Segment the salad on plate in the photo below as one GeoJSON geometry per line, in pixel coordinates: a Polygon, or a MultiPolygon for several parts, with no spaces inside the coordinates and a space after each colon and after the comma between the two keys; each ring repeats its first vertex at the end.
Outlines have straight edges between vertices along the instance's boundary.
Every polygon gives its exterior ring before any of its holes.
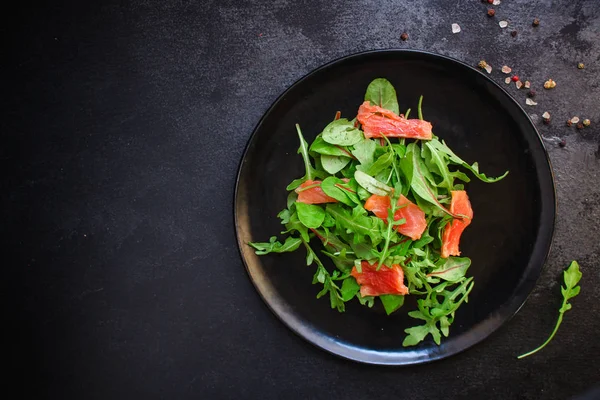
{"type": "Polygon", "coordinates": [[[417,309],[408,311],[408,315],[415,319],[415,326],[406,329],[403,346],[415,345],[431,335],[436,344],[440,344],[442,335],[447,337],[457,309],[466,301],[474,285],[473,277],[467,275],[472,260],[461,255],[459,246],[462,233],[474,219],[474,213],[464,184],[470,181],[469,174],[487,183],[493,183],[505,177],[508,172],[498,177],[489,177],[479,171],[478,163],[469,164],[453,152],[444,141],[434,135],[432,124],[422,118],[422,97],[418,100],[417,117],[409,119],[411,109],[401,114],[395,89],[387,79],[377,78],[368,85],[364,100],[353,119],[342,118],[340,111],[309,146],[297,124],[296,128],[300,143],[298,151],[304,161],[305,175],[288,184],[287,207],[277,214],[284,228],[282,241],[273,236],[268,242],[250,242],[257,255],[290,252],[303,248],[306,252],[306,264],[317,266],[312,283],[323,285],[316,298],[328,295],[331,307],[341,312],[345,311],[345,303],[355,300],[370,308],[379,300],[388,315],[401,309],[406,296],[416,296],[417,309]],[[333,265],[329,269],[324,263],[328,258],[333,265]]]}

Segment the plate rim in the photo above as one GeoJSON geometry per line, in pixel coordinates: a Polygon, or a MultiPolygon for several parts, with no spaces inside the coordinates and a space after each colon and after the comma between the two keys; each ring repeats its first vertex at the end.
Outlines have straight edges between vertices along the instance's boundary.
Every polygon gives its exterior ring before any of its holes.
{"type": "MultiPolygon", "coordinates": [[[[334,59],[311,70],[296,80],[279,95],[264,112],[248,138],[238,165],[235,181],[235,186],[233,198],[233,212],[237,249],[249,278],[254,288],[263,302],[275,317],[296,335],[310,344],[339,358],[349,360],[363,364],[393,366],[397,367],[424,364],[451,357],[465,351],[482,342],[500,329],[516,315],[526,303],[534,290],[544,270],[553,245],[556,227],[557,209],[557,196],[554,170],[547,150],[540,133],[528,113],[515,98],[496,82],[472,66],[456,58],[424,50],[389,48],[362,51],[345,55],[334,59]],[[353,58],[381,54],[396,54],[409,53],[442,59],[458,65],[482,76],[485,81],[498,89],[512,103],[516,105],[534,131],[543,151],[544,159],[548,165],[552,197],[550,216],[552,220],[550,226],[549,244],[541,262],[541,266],[537,269],[535,279],[528,280],[524,297],[520,300],[516,300],[517,307],[507,315],[500,318],[474,339],[469,340],[466,346],[443,353],[439,352],[426,358],[408,361],[385,357],[383,352],[353,347],[346,344],[337,345],[348,351],[342,352],[335,352],[331,345],[332,341],[327,335],[317,334],[315,338],[310,338],[303,333],[299,327],[288,321],[285,315],[274,309],[257,285],[243,253],[242,247],[247,245],[241,241],[237,204],[238,199],[241,174],[248,152],[257,132],[272,111],[282,100],[285,96],[309,77],[337,64],[353,58]],[[358,357],[354,354],[363,354],[368,352],[377,354],[378,358],[358,357]]],[[[498,310],[505,307],[512,308],[513,301],[503,305],[498,310]]],[[[515,298],[522,296],[513,296],[515,298]]]]}

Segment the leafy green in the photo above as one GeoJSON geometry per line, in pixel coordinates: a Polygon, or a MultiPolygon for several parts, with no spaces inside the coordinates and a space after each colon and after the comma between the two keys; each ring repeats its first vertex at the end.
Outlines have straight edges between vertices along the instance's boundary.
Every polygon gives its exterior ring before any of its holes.
{"type": "Polygon", "coordinates": [[[377,145],[375,141],[370,139],[364,139],[354,144],[354,148],[351,152],[358,160],[363,167],[367,168],[374,162],[374,158],[377,145]]]}
{"type": "Polygon", "coordinates": [[[447,284],[438,292],[432,290],[428,292],[426,298],[417,300],[418,310],[407,313],[413,318],[425,321],[425,324],[405,329],[407,335],[403,342],[403,346],[412,346],[417,344],[425,338],[430,333],[435,343],[439,345],[441,341],[441,334],[448,336],[449,332],[448,328],[454,318],[454,313],[462,303],[467,301],[468,296],[474,285],[473,278],[463,279],[461,284],[451,291],[446,289],[447,284]],[[441,296],[442,301],[438,300],[441,296]]]}
{"type": "Polygon", "coordinates": [[[342,117],[341,119],[335,120],[326,126],[322,133],[322,137],[325,142],[335,145],[350,146],[360,142],[364,137],[362,131],[355,127],[353,123],[342,117]]]}
{"type": "Polygon", "coordinates": [[[373,245],[378,244],[381,240],[380,224],[381,220],[367,216],[365,211],[361,206],[357,206],[350,212],[345,208],[338,204],[328,204],[326,207],[327,212],[335,219],[337,228],[344,230],[348,233],[354,233],[354,242],[363,242],[365,237],[369,237],[373,245]]]}
{"type": "MultiPolygon", "coordinates": [[[[461,190],[469,180],[464,167],[486,182],[493,182],[502,178],[490,178],[479,172],[477,163],[468,165],[435,136],[429,141],[408,141],[384,136],[377,140],[366,139],[356,120],[339,119],[339,111],[334,121],[328,124],[309,146],[297,124],[296,128],[300,144],[297,152],[302,156],[305,174],[287,185],[286,207],[276,215],[285,229],[281,233],[286,240],[279,241],[274,236],[267,243],[256,242],[248,243],[258,255],[295,251],[302,243],[306,250],[306,264],[314,266],[313,284],[320,285],[316,298],[328,297],[331,307],[343,313],[346,303],[356,298],[361,305],[373,308],[376,297],[360,295],[360,287],[351,271],[363,272],[362,264],[376,265],[376,271],[391,265],[401,265],[410,296],[416,296],[416,309],[406,311],[415,321],[415,325],[407,328],[403,346],[413,346],[430,337],[439,344],[443,336],[448,336],[458,308],[467,301],[474,284],[473,278],[466,276],[472,261],[466,257],[441,258],[442,232],[447,223],[458,216],[448,211],[452,190],[461,190]],[[417,241],[401,234],[398,226],[408,222],[403,218],[395,219],[400,195],[413,202],[424,212],[427,225],[417,241]],[[390,205],[384,218],[375,215],[384,215],[376,198],[364,209],[372,194],[389,197],[390,205]],[[311,201],[328,204],[309,204],[298,201],[299,194],[307,190],[311,201]],[[310,246],[316,240],[320,254],[310,246]],[[321,254],[326,255],[327,266],[320,260],[321,254]],[[320,191],[328,197],[318,198],[320,191]]],[[[394,87],[385,79],[376,79],[368,87],[365,100],[399,114],[398,103],[394,87]]],[[[387,294],[378,296],[388,316],[404,305],[405,296],[387,294]]],[[[562,289],[565,299],[575,296],[579,291],[577,274],[570,272],[565,277],[566,287],[562,289]]],[[[566,299],[560,311],[559,325],[563,314],[571,307],[566,299]]],[[[421,120],[423,109],[421,96],[416,112],[421,120]]]]}
{"type": "Polygon", "coordinates": [[[415,143],[410,143],[407,147],[407,151],[406,156],[400,161],[400,166],[410,185],[414,193],[440,210],[447,214],[452,215],[439,201],[437,197],[437,189],[431,185],[433,178],[428,170],[419,154],[419,152],[415,143]]]}
{"type": "Polygon", "coordinates": [[[364,100],[381,107],[389,110],[399,115],[399,106],[395,89],[387,79],[381,78],[377,78],[370,83],[367,87],[364,100]]]}
{"type": "Polygon", "coordinates": [[[385,196],[391,193],[392,188],[380,182],[371,176],[361,171],[357,170],[354,175],[355,178],[359,185],[369,192],[376,195],[385,196]]]}
{"type": "Polygon", "coordinates": [[[318,228],[323,222],[325,218],[325,211],[319,205],[308,204],[297,202],[296,207],[298,214],[298,218],[302,224],[308,228],[318,228]]]}
{"type": "Polygon", "coordinates": [[[348,301],[355,297],[359,291],[360,287],[359,285],[353,277],[348,277],[343,281],[341,291],[343,300],[348,301]]]}
{"type": "Polygon", "coordinates": [[[578,261],[572,261],[570,265],[563,273],[563,278],[565,286],[561,286],[561,293],[563,297],[563,301],[560,309],[559,310],[559,316],[555,325],[554,329],[551,334],[544,343],[535,349],[519,356],[516,358],[521,359],[536,353],[545,347],[555,336],[563,320],[564,313],[572,308],[571,304],[567,301],[577,296],[580,292],[580,287],[578,284],[582,276],[579,266],[578,261]]]}
{"type": "Polygon", "coordinates": [[[276,253],[291,252],[296,250],[302,242],[300,238],[288,237],[283,244],[277,241],[277,237],[271,237],[269,242],[249,242],[248,244],[256,250],[255,253],[258,255],[263,255],[271,253],[276,253]]]}
{"type": "Polygon", "coordinates": [[[321,188],[325,194],[339,201],[340,202],[352,207],[359,203],[359,200],[354,193],[352,196],[352,189],[346,186],[346,182],[342,181],[341,179],[334,177],[327,177],[321,184],[321,188]]]}
{"type": "Polygon", "coordinates": [[[346,157],[326,155],[321,155],[321,163],[324,170],[333,175],[343,169],[350,161],[350,159],[346,157]]]}
{"type": "Polygon", "coordinates": [[[434,278],[429,280],[432,282],[437,282],[441,279],[454,283],[458,282],[464,278],[467,271],[471,264],[471,260],[466,257],[448,257],[440,267],[430,272],[427,276],[434,278]]]}
{"type": "Polygon", "coordinates": [[[379,296],[382,303],[388,316],[398,309],[404,304],[404,300],[405,296],[401,295],[383,295],[379,296]]]}
{"type": "Polygon", "coordinates": [[[352,158],[352,154],[344,148],[339,146],[330,144],[324,141],[321,135],[318,135],[310,146],[309,151],[324,155],[336,156],[352,158]]]}
{"type": "Polygon", "coordinates": [[[459,157],[442,141],[440,142],[436,137],[429,142],[429,147],[436,152],[443,155],[449,162],[459,165],[469,170],[478,178],[482,181],[488,183],[493,183],[498,181],[502,179],[508,175],[508,170],[502,175],[496,178],[488,177],[484,174],[479,172],[479,167],[477,162],[470,165],[464,161],[459,157]]]}

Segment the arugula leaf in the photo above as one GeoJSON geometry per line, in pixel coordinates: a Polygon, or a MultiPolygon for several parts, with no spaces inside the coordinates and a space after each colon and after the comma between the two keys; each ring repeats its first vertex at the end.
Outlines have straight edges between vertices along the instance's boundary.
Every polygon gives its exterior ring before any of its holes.
{"type": "Polygon", "coordinates": [[[341,170],[351,161],[350,158],[337,156],[327,155],[321,155],[321,163],[324,170],[333,175],[341,170]]]}
{"type": "Polygon", "coordinates": [[[359,291],[356,295],[356,296],[359,301],[361,305],[365,305],[371,308],[373,307],[375,302],[375,298],[372,296],[367,296],[363,297],[359,291]]]}
{"type": "Polygon", "coordinates": [[[299,220],[297,211],[290,213],[288,221],[285,225],[286,230],[280,233],[285,234],[290,233],[295,231],[299,233],[302,239],[306,241],[310,240],[308,232],[308,228],[299,220]]]}
{"type": "Polygon", "coordinates": [[[389,110],[399,115],[399,107],[396,92],[394,87],[387,79],[381,78],[377,78],[369,84],[366,91],[364,100],[381,107],[389,110]]]}
{"type": "Polygon", "coordinates": [[[488,177],[484,174],[479,172],[479,167],[477,162],[470,165],[463,160],[459,157],[446,145],[444,141],[440,142],[436,137],[430,141],[430,148],[435,151],[444,154],[450,162],[461,166],[469,170],[478,178],[482,181],[488,183],[493,183],[498,181],[502,179],[508,175],[509,171],[507,171],[502,175],[498,177],[488,177]]]}
{"type": "Polygon", "coordinates": [[[391,314],[402,306],[404,302],[404,296],[398,295],[381,295],[379,297],[388,316],[391,314]]]}
{"type": "Polygon", "coordinates": [[[353,123],[344,118],[333,121],[326,126],[322,133],[322,137],[325,142],[335,145],[348,146],[354,145],[364,139],[363,132],[356,128],[353,123]]]}
{"type": "Polygon", "coordinates": [[[318,228],[323,222],[325,218],[325,210],[317,205],[302,203],[297,201],[296,205],[296,209],[298,213],[298,218],[302,224],[308,228],[318,228]]]}
{"type": "Polygon", "coordinates": [[[300,238],[288,237],[283,244],[277,241],[277,237],[271,237],[269,242],[248,242],[248,245],[255,249],[255,253],[258,255],[263,255],[271,253],[276,253],[291,252],[296,250],[302,242],[300,238]]]}
{"type": "Polygon", "coordinates": [[[339,287],[334,282],[335,278],[339,278],[337,270],[332,277],[329,273],[320,260],[309,245],[307,241],[301,240],[307,251],[306,261],[307,266],[312,264],[313,262],[317,264],[317,269],[313,277],[313,284],[319,283],[323,284],[323,289],[317,294],[317,298],[320,298],[329,292],[330,296],[330,304],[332,309],[336,307],[339,312],[345,312],[345,304],[339,287]]]}
{"type": "Polygon", "coordinates": [[[375,152],[377,145],[375,141],[370,139],[365,139],[354,144],[354,148],[351,152],[359,161],[363,168],[367,168],[374,162],[375,152]]]}
{"type": "Polygon", "coordinates": [[[404,174],[407,178],[414,193],[440,210],[449,215],[456,217],[441,204],[437,198],[437,190],[428,183],[433,179],[427,169],[422,159],[418,153],[418,149],[415,143],[410,143],[407,147],[407,152],[405,157],[400,162],[400,166],[404,174]]]}
{"type": "Polygon", "coordinates": [[[374,247],[381,241],[381,236],[379,224],[381,220],[366,216],[366,211],[360,206],[356,206],[351,213],[342,206],[338,204],[327,204],[326,210],[336,221],[336,225],[339,229],[343,229],[350,233],[354,233],[354,242],[357,243],[363,241],[365,236],[369,236],[374,247]]]}
{"type": "Polygon", "coordinates": [[[465,279],[452,291],[446,290],[448,283],[441,284],[442,286],[439,291],[434,291],[429,288],[426,298],[417,300],[418,310],[409,312],[409,316],[426,321],[424,325],[408,328],[404,330],[408,335],[403,342],[403,346],[412,346],[417,344],[421,341],[430,333],[435,343],[439,345],[441,341],[440,328],[445,337],[449,334],[449,326],[454,317],[454,313],[462,303],[468,301],[468,295],[471,291],[474,285],[472,276],[471,278],[465,279]],[[438,301],[438,296],[443,298],[442,302],[438,301]],[[438,329],[438,322],[440,326],[438,329]]]}
{"type": "Polygon", "coordinates": [[[560,309],[559,310],[559,316],[555,325],[554,329],[551,334],[544,343],[535,349],[519,356],[516,358],[521,359],[536,353],[545,347],[555,336],[563,320],[564,313],[572,308],[571,304],[567,301],[577,296],[580,292],[580,286],[577,285],[581,278],[582,274],[579,268],[579,265],[577,261],[572,261],[570,265],[563,273],[563,278],[565,286],[561,286],[561,293],[563,297],[563,301],[560,309]]]}
{"type": "Polygon", "coordinates": [[[436,283],[441,279],[454,283],[458,282],[464,278],[467,270],[471,264],[471,259],[466,257],[448,257],[439,268],[427,274],[427,277],[440,278],[438,279],[427,279],[431,282],[436,283]]]}
{"type": "Polygon", "coordinates": [[[357,170],[354,175],[354,177],[359,185],[361,186],[369,192],[376,195],[385,196],[391,194],[392,188],[380,182],[371,176],[361,171],[357,170]]]}

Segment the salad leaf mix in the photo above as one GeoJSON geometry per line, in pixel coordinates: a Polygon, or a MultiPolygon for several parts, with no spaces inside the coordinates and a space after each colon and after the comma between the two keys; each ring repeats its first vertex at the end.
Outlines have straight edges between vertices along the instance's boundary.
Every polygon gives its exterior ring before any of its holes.
{"type": "Polygon", "coordinates": [[[505,177],[508,172],[499,177],[489,177],[479,171],[477,162],[470,165],[453,152],[445,143],[433,134],[431,124],[423,120],[420,97],[417,111],[418,119],[408,119],[410,109],[400,115],[396,91],[388,80],[380,78],[371,82],[366,91],[364,102],[353,119],[342,118],[339,112],[309,146],[298,124],[296,128],[300,144],[298,151],[304,161],[305,175],[287,185],[287,207],[278,214],[284,229],[285,240],[280,241],[274,236],[264,243],[249,242],[258,255],[296,251],[302,247],[306,252],[306,264],[317,266],[312,282],[322,286],[316,297],[328,296],[331,307],[343,313],[346,303],[356,298],[363,306],[372,307],[378,298],[388,315],[401,308],[406,295],[417,296],[417,309],[409,311],[408,315],[415,319],[415,325],[405,330],[404,346],[416,345],[430,335],[439,346],[442,335],[447,337],[457,309],[466,301],[474,285],[473,278],[466,276],[472,261],[467,257],[460,257],[459,242],[462,232],[471,222],[474,213],[463,185],[471,180],[464,171],[487,183],[493,183],[505,177]],[[322,261],[328,258],[336,268],[327,268],[322,261]]]}

